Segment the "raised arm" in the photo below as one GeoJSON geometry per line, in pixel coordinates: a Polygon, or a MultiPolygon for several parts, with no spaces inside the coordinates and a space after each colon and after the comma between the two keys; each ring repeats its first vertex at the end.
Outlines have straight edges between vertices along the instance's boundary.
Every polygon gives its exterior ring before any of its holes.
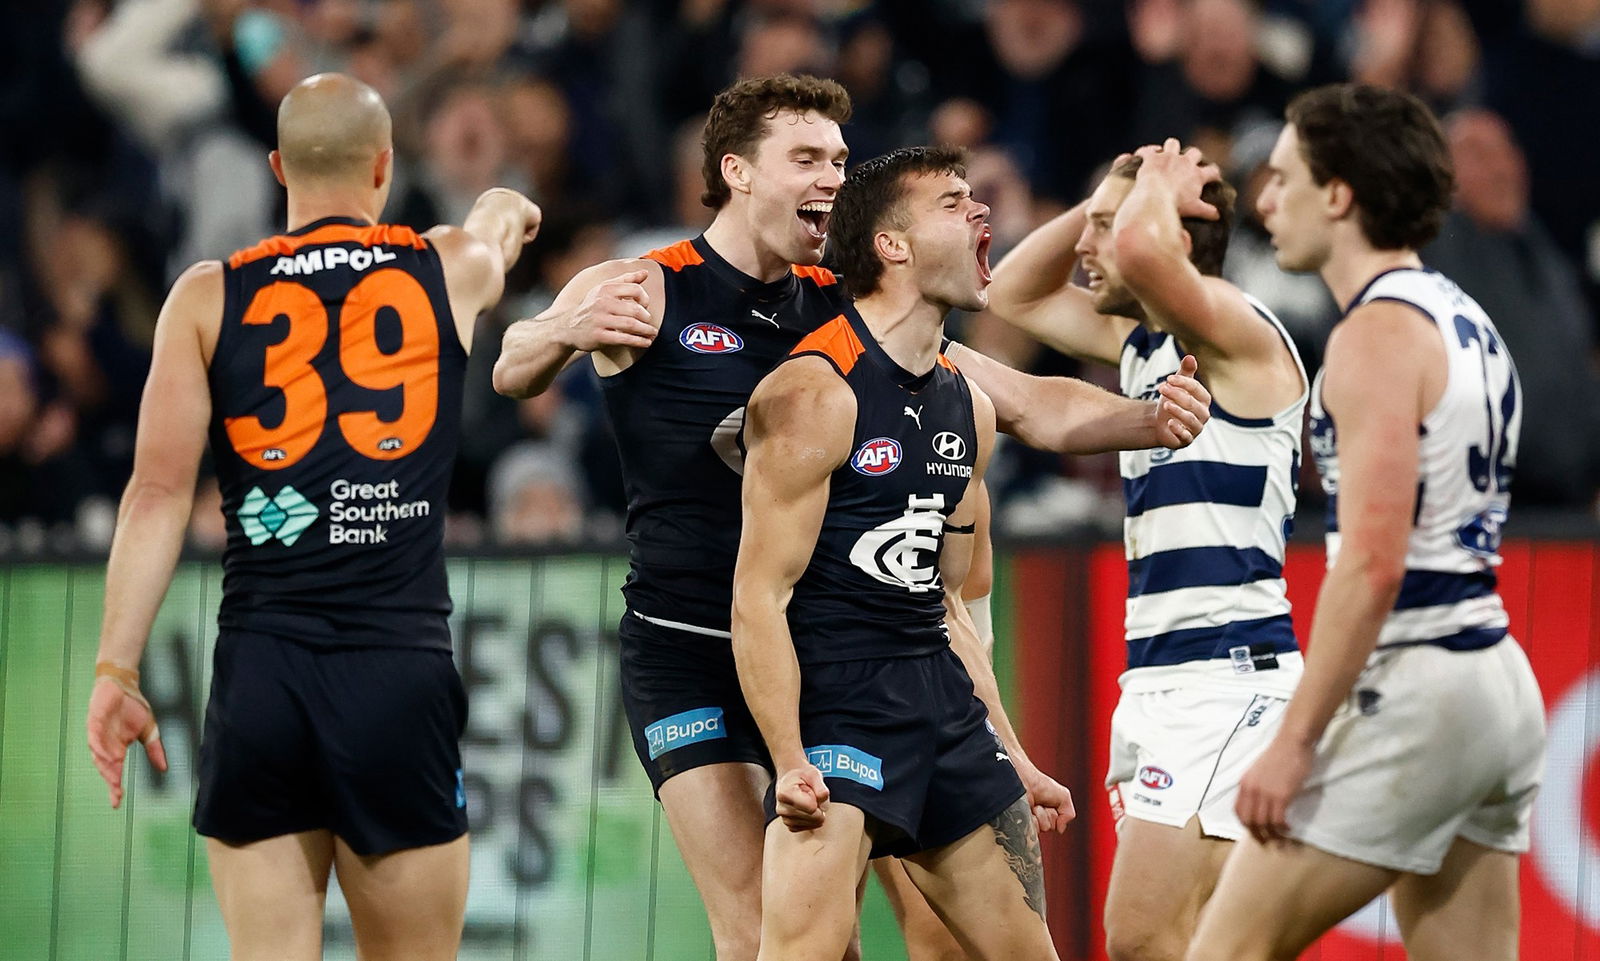
{"type": "Polygon", "coordinates": [[[1116,366],[1123,343],[1135,323],[1132,319],[1099,314],[1094,308],[1089,293],[1071,282],[1078,258],[1075,248],[1086,226],[1088,200],[1032,231],[996,265],[988,292],[990,312],[1060,352],[1116,366]]]}
{"type": "Polygon", "coordinates": [[[539,207],[523,195],[507,188],[495,187],[478,196],[462,227],[439,225],[424,234],[438,251],[444,268],[447,290],[458,336],[464,348],[470,350],[474,325],[479,314],[497,304],[503,292],[505,274],[519,257],[523,246],[534,239],[542,221],[542,213],[539,207]]]}
{"type": "Polygon", "coordinates": [[[191,267],[175,282],[157,321],[151,367],[140,406],[133,473],[122,498],[107,568],[103,620],[87,720],[87,736],[94,763],[108,785],[112,807],[118,807],[123,796],[122,775],[127,750],[135,740],[142,742],[154,767],[166,770],[166,759],[150,706],[139,690],[139,666],[156,614],[171,580],[191,512],[200,457],[205,447],[212,406],[206,369],[220,326],[224,297],[222,264],[210,260],[191,267]]]}
{"type": "Polygon", "coordinates": [[[1286,835],[1285,811],[1307,775],[1316,746],[1337,707],[1345,700],[1375,647],[1378,634],[1400,590],[1416,498],[1419,455],[1418,425],[1442,392],[1446,358],[1437,329],[1407,306],[1381,302],[1361,307],[1335,329],[1328,342],[1323,385],[1324,403],[1337,428],[1339,461],[1338,518],[1341,547],[1320,588],[1302,676],[1275,738],[1242,780],[1235,808],[1245,826],[1261,841],[1286,835]]]}
{"type": "Polygon", "coordinates": [[[1123,281],[1149,314],[1187,346],[1203,353],[1208,362],[1208,377],[1215,374],[1217,360],[1253,360],[1282,354],[1282,338],[1257,316],[1237,288],[1221,278],[1203,275],[1190,260],[1191,241],[1181,218],[1216,219],[1216,208],[1199,200],[1204,185],[1221,177],[1215,164],[1203,164],[1198,149],[1181,150],[1177,141],[1170,139],[1161,147],[1145,146],[1136,153],[1144,160],[1112,224],[1112,240],[1123,281]]]}
{"type": "Polygon", "coordinates": [[[786,614],[794,586],[809,564],[826,511],[830,476],[849,456],[856,415],[854,395],[825,360],[804,357],[781,365],[756,388],[746,412],[745,433],[748,446],[743,483],[743,524],[734,580],[732,619],[733,648],[741,687],[777,770],[777,811],[791,831],[815,828],[823,822],[828,791],[822,777],[806,756],[799,725],[800,673],[786,614]]]}
{"type": "Polygon", "coordinates": [[[963,345],[952,342],[946,355],[991,398],[999,428],[1031,447],[1064,453],[1081,454],[1160,447],[1179,449],[1188,446],[1209,421],[1210,393],[1194,376],[1196,367],[1193,357],[1185,357],[1181,371],[1168,377],[1159,387],[1161,398],[1149,402],[1119,396],[1082,380],[1062,377],[1045,378],[1020,372],[963,345]]]}
{"type": "Polygon", "coordinates": [[[608,261],[588,268],[572,277],[549,308],[533,318],[521,320],[507,328],[493,373],[493,384],[498,393],[522,399],[542,393],[568,363],[581,353],[591,353],[602,376],[627,368],[653,342],[664,315],[664,284],[659,263],[645,259],[608,261]]]}
{"type": "Polygon", "coordinates": [[[951,646],[972,679],[976,696],[986,705],[990,719],[1030,797],[1030,802],[1040,831],[1061,830],[1076,816],[1069,791],[1039,770],[1028,757],[1005,710],[991,662],[961,595],[972,561],[980,501],[987,496],[982,480],[994,445],[995,425],[993,408],[981,389],[973,384],[974,418],[977,428],[977,453],[973,476],[962,499],[947,522],[940,557],[940,577],[943,584],[946,620],[951,646]]]}

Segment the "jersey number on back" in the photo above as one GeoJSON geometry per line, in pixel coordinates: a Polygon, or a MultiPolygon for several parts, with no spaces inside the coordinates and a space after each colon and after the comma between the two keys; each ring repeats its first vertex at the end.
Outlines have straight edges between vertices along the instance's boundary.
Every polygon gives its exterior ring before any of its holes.
{"type": "MultiPolygon", "coordinates": [[[[339,321],[339,365],[345,377],[354,385],[378,392],[401,387],[403,400],[398,418],[382,421],[375,410],[346,410],[336,414],[340,432],[352,450],[374,460],[394,460],[408,455],[428,436],[437,415],[439,332],[432,306],[422,285],[407,272],[389,268],[367,275],[345,295],[339,321]],[[383,307],[399,318],[401,344],[395,352],[384,352],[377,341],[377,318],[383,307]]],[[[290,328],[285,339],[266,348],[263,383],[282,392],[285,413],[276,426],[268,427],[255,415],[225,418],[224,427],[234,450],[251,465],[272,471],[286,468],[301,460],[322,436],[328,413],[327,387],[313,365],[327,339],[331,320],[319,296],[308,287],[282,280],[257,291],[241,319],[244,325],[269,325],[282,315],[290,328]]]]}

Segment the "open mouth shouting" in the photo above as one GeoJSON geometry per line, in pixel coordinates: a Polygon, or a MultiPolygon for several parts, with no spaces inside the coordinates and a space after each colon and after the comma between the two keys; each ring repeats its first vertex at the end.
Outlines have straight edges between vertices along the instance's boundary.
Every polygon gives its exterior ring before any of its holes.
{"type": "Polygon", "coordinates": [[[985,285],[989,284],[991,280],[991,270],[989,260],[989,252],[993,237],[991,227],[985,222],[980,231],[975,253],[978,273],[981,282],[985,285]]]}
{"type": "Polygon", "coordinates": [[[815,241],[820,243],[826,239],[829,223],[834,205],[832,201],[820,200],[805,203],[798,208],[797,215],[808,235],[815,241]]]}

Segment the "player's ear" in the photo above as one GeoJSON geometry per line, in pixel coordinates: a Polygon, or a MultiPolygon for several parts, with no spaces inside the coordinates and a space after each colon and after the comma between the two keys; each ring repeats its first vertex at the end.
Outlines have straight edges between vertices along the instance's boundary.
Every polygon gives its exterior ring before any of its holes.
{"type": "Polygon", "coordinates": [[[894,231],[879,231],[874,235],[873,244],[876,255],[885,262],[898,264],[908,261],[910,257],[909,247],[903,235],[894,231]]]}
{"type": "Polygon", "coordinates": [[[1354,200],[1353,191],[1348,183],[1334,176],[1323,187],[1325,209],[1331,220],[1342,220],[1353,212],[1354,200]]]}
{"type": "Polygon", "coordinates": [[[268,159],[269,165],[278,183],[282,186],[287,186],[283,167],[281,154],[278,150],[274,149],[269,152],[268,159]]]}
{"type": "Polygon", "coordinates": [[[730,153],[722,157],[720,168],[721,174],[732,192],[750,193],[751,173],[748,162],[741,156],[730,153]]]}
{"type": "Polygon", "coordinates": [[[392,175],[393,147],[388,147],[380,151],[374,160],[373,177],[372,185],[374,189],[381,189],[389,182],[392,175]]]}

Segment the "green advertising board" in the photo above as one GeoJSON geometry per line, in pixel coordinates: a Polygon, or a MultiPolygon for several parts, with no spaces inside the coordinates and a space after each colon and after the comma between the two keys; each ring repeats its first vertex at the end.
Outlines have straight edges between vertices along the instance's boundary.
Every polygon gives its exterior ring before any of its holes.
{"type": "MultiPolygon", "coordinates": [[[[471,701],[464,753],[473,848],[463,961],[707,961],[715,957],[704,914],[632,748],[618,693],[616,639],[626,561],[610,556],[581,555],[524,559],[452,559],[456,656],[471,701]]],[[[227,939],[207,878],[204,847],[189,826],[221,571],[213,561],[181,564],[158,618],[144,664],[143,687],[156,708],[171,769],[157,776],[137,751],[128,766],[125,804],[114,812],[88,754],[83,727],[100,624],[103,567],[28,565],[0,567],[0,870],[6,896],[0,899],[0,961],[76,961],[214,959],[227,957],[227,939]]],[[[864,956],[875,961],[905,957],[887,905],[874,885],[868,896],[862,931],[864,956]]],[[[327,958],[354,959],[349,924],[335,885],[329,896],[327,958]]]]}

